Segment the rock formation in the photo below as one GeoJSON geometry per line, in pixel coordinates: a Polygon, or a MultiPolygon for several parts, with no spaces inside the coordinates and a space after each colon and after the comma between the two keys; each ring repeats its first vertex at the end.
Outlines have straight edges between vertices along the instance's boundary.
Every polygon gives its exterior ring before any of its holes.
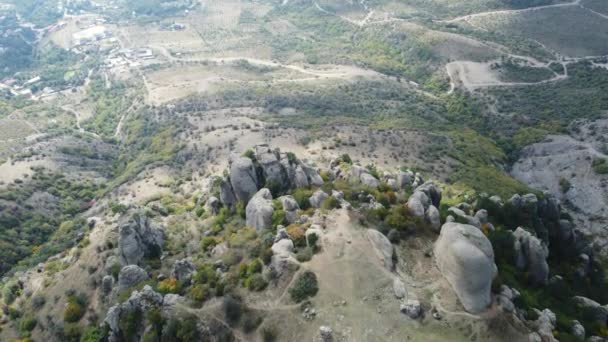
{"type": "Polygon", "coordinates": [[[442,226],[440,235],[435,244],[434,252],[437,264],[444,277],[448,280],[466,310],[472,313],[478,313],[486,309],[491,303],[491,284],[498,270],[494,262],[494,255],[491,243],[479,229],[470,225],[455,223],[447,223],[442,226]]]}

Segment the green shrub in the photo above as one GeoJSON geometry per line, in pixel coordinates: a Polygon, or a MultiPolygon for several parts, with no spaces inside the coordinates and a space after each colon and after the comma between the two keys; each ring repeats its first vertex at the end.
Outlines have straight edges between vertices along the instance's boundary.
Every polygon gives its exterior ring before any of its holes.
{"type": "Polygon", "coordinates": [[[298,303],[310,297],[315,296],[318,291],[318,284],[316,274],[310,271],[306,271],[298,277],[294,284],[289,290],[290,295],[293,300],[298,303]]]}
{"type": "Polygon", "coordinates": [[[218,242],[217,238],[210,236],[206,237],[204,237],[201,242],[201,248],[203,251],[207,251],[212,248],[216,246],[218,243],[218,242]]]}
{"type": "Polygon", "coordinates": [[[262,336],[263,342],[274,342],[278,339],[277,338],[278,333],[277,333],[275,328],[273,327],[264,327],[262,330],[262,336]]]}
{"type": "Polygon", "coordinates": [[[272,219],[272,227],[275,228],[279,225],[285,225],[289,222],[287,222],[286,214],[284,210],[276,210],[273,212],[272,219]]]}
{"type": "Polygon", "coordinates": [[[191,296],[195,301],[202,302],[209,298],[210,294],[209,287],[208,285],[196,284],[198,285],[193,286],[190,291],[191,296]]]}
{"type": "Polygon", "coordinates": [[[313,250],[309,246],[298,251],[296,255],[296,259],[300,262],[306,262],[311,260],[313,255],[313,250]]]}
{"type": "Polygon", "coordinates": [[[26,316],[22,318],[21,319],[19,325],[19,329],[22,333],[26,335],[30,332],[36,327],[37,323],[37,321],[35,317],[31,316],[26,316]]]}
{"type": "Polygon", "coordinates": [[[245,287],[252,291],[260,291],[264,289],[265,289],[268,284],[262,275],[258,273],[257,273],[248,277],[245,281],[245,287]]]}
{"type": "Polygon", "coordinates": [[[339,161],[343,162],[347,164],[351,164],[353,163],[351,157],[347,154],[343,154],[339,159],[339,161]]]}
{"type": "Polygon", "coordinates": [[[242,315],[243,311],[243,306],[241,301],[231,296],[225,296],[222,305],[225,317],[228,323],[232,325],[237,324],[240,319],[242,315]]]}
{"type": "Polygon", "coordinates": [[[248,275],[252,275],[256,273],[262,273],[263,263],[260,259],[256,259],[250,263],[247,268],[247,273],[248,275]]]}
{"type": "Polygon", "coordinates": [[[21,291],[21,289],[18,283],[16,282],[8,282],[3,289],[2,294],[5,303],[8,305],[12,304],[16,298],[20,295],[21,291]]]}
{"type": "Polygon", "coordinates": [[[324,201],[323,205],[323,209],[330,210],[334,209],[339,207],[340,205],[339,201],[335,197],[331,196],[324,201]]]}
{"type": "Polygon", "coordinates": [[[253,150],[249,149],[243,153],[243,157],[246,157],[254,161],[256,160],[255,153],[253,150]]]}
{"type": "Polygon", "coordinates": [[[246,207],[244,202],[240,201],[236,204],[236,211],[237,215],[243,219],[246,219],[246,207]]]}
{"type": "Polygon", "coordinates": [[[176,294],[180,293],[181,289],[181,285],[177,279],[175,278],[167,278],[169,279],[162,280],[158,285],[158,291],[162,294],[170,294],[168,293],[176,294]]]}
{"type": "Polygon", "coordinates": [[[86,329],[82,335],[80,342],[98,342],[102,341],[102,332],[99,328],[92,326],[86,329]]]}
{"type": "Polygon", "coordinates": [[[87,302],[86,296],[82,295],[69,295],[68,298],[68,302],[66,308],[64,312],[64,321],[70,323],[74,323],[79,321],[83,317],[86,312],[86,308],[87,302]]]}
{"type": "Polygon", "coordinates": [[[559,181],[560,189],[562,193],[566,193],[570,190],[571,186],[571,184],[567,179],[563,178],[562,177],[559,181]]]}
{"type": "Polygon", "coordinates": [[[263,322],[263,318],[258,315],[251,312],[249,312],[244,316],[243,325],[243,331],[248,334],[252,332],[257,329],[259,325],[263,322]]]}
{"type": "Polygon", "coordinates": [[[82,328],[76,323],[68,323],[64,325],[63,331],[64,341],[71,342],[78,342],[81,340],[82,332],[82,328]]]}
{"type": "Polygon", "coordinates": [[[594,170],[597,174],[608,174],[608,159],[598,158],[593,161],[592,166],[594,170]]]}
{"type": "Polygon", "coordinates": [[[293,196],[300,208],[300,209],[305,210],[311,207],[309,200],[313,193],[311,190],[305,189],[299,188],[301,189],[297,189],[293,192],[293,196]]]}

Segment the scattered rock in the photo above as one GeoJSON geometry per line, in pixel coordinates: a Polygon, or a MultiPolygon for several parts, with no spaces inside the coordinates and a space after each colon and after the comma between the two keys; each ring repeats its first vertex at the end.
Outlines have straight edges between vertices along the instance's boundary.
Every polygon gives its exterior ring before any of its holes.
{"type": "Polygon", "coordinates": [[[419,301],[414,299],[409,299],[411,300],[408,300],[400,306],[400,311],[405,314],[412,319],[418,319],[421,315],[422,311],[421,309],[421,305],[419,301]]]}
{"type": "Polygon", "coordinates": [[[491,303],[491,284],[498,270],[494,262],[494,255],[491,243],[479,229],[470,225],[455,223],[447,223],[442,226],[440,235],[435,244],[434,253],[438,267],[449,282],[467,311],[473,313],[478,313],[486,309],[491,303]]]}
{"type": "Polygon", "coordinates": [[[396,277],[395,277],[393,281],[393,291],[396,298],[401,299],[405,298],[407,295],[407,291],[405,287],[405,285],[402,280],[396,277]]]}
{"type": "Polygon", "coordinates": [[[321,326],[319,329],[321,340],[323,342],[332,342],[333,340],[333,331],[330,327],[326,326],[321,326]]]}

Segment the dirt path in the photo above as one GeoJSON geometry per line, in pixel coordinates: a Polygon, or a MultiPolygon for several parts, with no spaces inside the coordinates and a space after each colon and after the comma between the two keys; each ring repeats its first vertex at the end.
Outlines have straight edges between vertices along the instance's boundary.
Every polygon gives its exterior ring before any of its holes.
{"type": "Polygon", "coordinates": [[[462,16],[447,20],[438,20],[435,22],[448,23],[452,23],[460,21],[467,21],[474,18],[490,15],[497,14],[512,14],[532,12],[549,8],[570,7],[580,5],[581,0],[577,0],[567,3],[563,3],[533,7],[526,8],[522,9],[504,10],[500,10],[483,12],[462,16]]]}

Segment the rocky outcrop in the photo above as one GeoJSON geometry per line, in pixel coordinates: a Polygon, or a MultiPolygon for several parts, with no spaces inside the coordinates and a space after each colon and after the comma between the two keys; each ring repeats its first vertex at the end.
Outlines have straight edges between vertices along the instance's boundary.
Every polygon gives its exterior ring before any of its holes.
{"type": "Polygon", "coordinates": [[[258,177],[252,160],[246,157],[236,157],[231,161],[230,170],[230,182],[236,199],[245,203],[247,203],[250,199],[258,190],[258,177]]]}
{"type": "Polygon", "coordinates": [[[400,189],[408,189],[411,187],[414,180],[415,176],[413,172],[409,170],[405,170],[407,171],[400,171],[397,176],[397,182],[398,184],[400,189]]]}
{"type": "Polygon", "coordinates": [[[121,324],[122,321],[131,317],[135,314],[142,315],[154,309],[162,307],[163,301],[163,296],[153,290],[150,286],[146,285],[141,291],[134,291],[128,300],[120,304],[111,307],[108,311],[104,321],[108,328],[108,342],[117,342],[126,341],[129,334],[132,341],[141,341],[146,328],[141,322],[134,322],[138,324],[128,327],[133,330],[128,332],[123,331],[124,324],[121,324]]]}
{"type": "Polygon", "coordinates": [[[436,233],[441,229],[441,220],[440,213],[438,209],[440,205],[442,194],[441,189],[431,182],[426,182],[415,189],[414,193],[409,198],[406,205],[410,213],[415,217],[424,218],[425,220],[436,233]]]}
{"type": "Polygon", "coordinates": [[[249,227],[255,228],[258,232],[262,232],[265,230],[270,228],[272,224],[272,217],[274,210],[272,200],[272,195],[269,189],[263,188],[252,197],[246,207],[246,222],[249,227]]]}
{"type": "Polygon", "coordinates": [[[385,236],[380,232],[374,229],[367,229],[367,236],[378,257],[386,269],[390,271],[394,270],[394,248],[393,246],[386,236],[385,236]]]}
{"type": "Polygon", "coordinates": [[[274,184],[279,187],[284,188],[288,188],[290,184],[285,166],[280,161],[280,152],[277,150],[273,151],[266,145],[258,145],[255,149],[255,153],[256,159],[262,169],[266,185],[270,184],[274,184]]]}
{"type": "Polygon", "coordinates": [[[177,279],[181,284],[185,285],[189,285],[193,277],[196,273],[196,269],[194,265],[191,260],[187,258],[185,259],[177,260],[174,264],[171,273],[171,278],[177,279]]]}
{"type": "Polygon", "coordinates": [[[143,269],[136,265],[127,265],[121,269],[118,278],[118,292],[123,291],[133,287],[149,279],[147,272],[143,269]]]}
{"type": "Polygon", "coordinates": [[[160,257],[165,239],[165,235],[163,230],[152,222],[143,212],[138,212],[131,214],[126,214],[119,223],[119,235],[118,248],[122,265],[139,264],[145,258],[151,258],[160,257]]]}
{"type": "Polygon", "coordinates": [[[546,260],[549,253],[548,247],[536,237],[529,232],[520,227],[515,230],[513,234],[515,240],[514,244],[515,260],[516,267],[523,270],[527,270],[529,274],[529,279],[536,285],[546,285],[548,281],[549,267],[546,260]]]}
{"type": "Polygon", "coordinates": [[[494,255],[491,243],[479,229],[470,225],[455,223],[447,223],[442,226],[440,235],[435,244],[434,253],[438,267],[443,275],[451,285],[466,310],[472,313],[478,313],[486,309],[491,303],[491,287],[492,281],[497,273],[497,268],[494,262],[494,255]]]}

